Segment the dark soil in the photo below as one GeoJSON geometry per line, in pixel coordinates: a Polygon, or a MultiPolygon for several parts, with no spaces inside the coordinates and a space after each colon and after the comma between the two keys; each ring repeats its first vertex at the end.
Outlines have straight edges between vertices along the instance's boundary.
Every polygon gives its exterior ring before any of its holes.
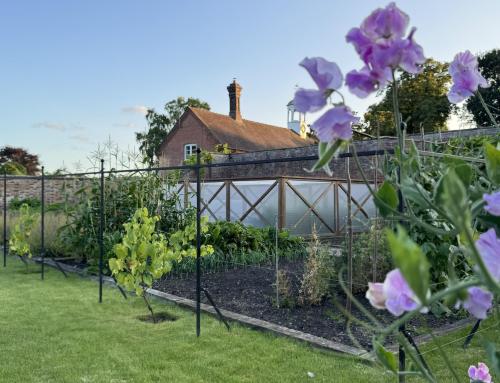
{"type": "Polygon", "coordinates": [[[174,321],[178,319],[177,317],[167,312],[160,312],[154,314],[154,319],[156,320],[153,320],[153,318],[150,314],[146,315],[139,316],[136,318],[140,320],[140,321],[157,324],[162,322],[169,321],[174,321]]]}
{"type": "MultiPolygon", "coordinates": [[[[275,304],[275,273],[271,265],[266,267],[251,266],[214,273],[207,273],[202,275],[202,286],[208,290],[218,307],[231,311],[278,324],[307,333],[342,343],[356,346],[357,341],[362,347],[370,348],[372,333],[367,329],[357,324],[351,323],[351,332],[356,341],[352,341],[347,331],[345,317],[337,305],[345,307],[346,301],[345,296],[339,287],[333,292],[331,297],[318,306],[300,306],[296,304],[303,267],[303,261],[285,261],[280,263],[280,269],[286,271],[291,287],[293,297],[287,301],[293,307],[283,308],[277,308],[275,304]]],[[[169,277],[155,282],[153,288],[169,293],[194,300],[196,295],[195,289],[196,283],[195,274],[182,279],[169,277]]],[[[425,333],[426,328],[436,328],[453,322],[463,318],[457,314],[447,316],[437,317],[432,314],[420,314],[407,325],[407,329],[414,335],[425,333]]],[[[372,313],[384,323],[390,323],[394,318],[388,312],[373,309],[362,293],[355,297],[372,313]]],[[[357,318],[361,319],[365,317],[353,306],[352,313],[357,318]]],[[[202,294],[202,303],[209,303],[206,298],[202,294]]]]}

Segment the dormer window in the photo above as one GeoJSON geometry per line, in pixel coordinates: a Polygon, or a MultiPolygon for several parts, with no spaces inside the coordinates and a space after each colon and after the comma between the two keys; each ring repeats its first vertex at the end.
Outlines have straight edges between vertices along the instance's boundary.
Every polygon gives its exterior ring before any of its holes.
{"type": "Polygon", "coordinates": [[[197,148],[197,144],[185,144],[184,147],[184,160],[186,160],[196,153],[197,148]]]}

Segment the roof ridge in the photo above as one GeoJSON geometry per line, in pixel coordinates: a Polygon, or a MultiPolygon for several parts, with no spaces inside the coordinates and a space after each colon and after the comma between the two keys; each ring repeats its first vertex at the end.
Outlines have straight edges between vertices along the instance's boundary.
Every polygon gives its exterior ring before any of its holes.
{"type": "MultiPolygon", "coordinates": [[[[240,123],[240,121],[233,119],[231,116],[224,114],[205,109],[204,108],[192,107],[188,107],[193,110],[195,112],[201,111],[202,113],[206,113],[206,112],[220,116],[224,117],[233,121],[237,123],[240,123]]],[[[243,122],[247,122],[260,125],[264,125],[270,127],[282,129],[288,129],[283,126],[274,125],[260,122],[243,118],[240,120],[243,122]]],[[[207,126],[208,124],[200,117],[207,126]]]]}

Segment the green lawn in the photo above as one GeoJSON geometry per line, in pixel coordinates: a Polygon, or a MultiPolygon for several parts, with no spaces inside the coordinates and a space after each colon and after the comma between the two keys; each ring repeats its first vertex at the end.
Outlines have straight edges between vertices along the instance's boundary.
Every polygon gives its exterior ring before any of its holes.
{"type": "MultiPolygon", "coordinates": [[[[318,350],[301,343],[253,330],[234,324],[231,333],[210,316],[202,316],[202,335],[198,340],[194,334],[195,318],[192,312],[159,302],[153,303],[157,310],[165,310],[179,317],[178,321],[154,325],[138,321],[137,316],[147,313],[143,302],[135,297],[125,301],[114,288],[104,288],[104,303],[97,304],[97,283],[74,276],[65,279],[57,270],[49,269],[44,282],[40,281],[40,274],[23,274],[24,266],[10,257],[7,268],[0,267],[0,381],[9,383],[48,382],[88,383],[99,382],[119,383],[126,382],[313,382],[393,382],[395,378],[384,373],[381,368],[343,355],[318,350]],[[314,372],[315,378],[308,377],[307,372],[314,372]]],[[[461,341],[447,346],[454,364],[464,375],[464,383],[468,364],[484,359],[477,338],[468,352],[460,350],[461,341]]],[[[433,366],[443,372],[443,365],[436,351],[426,354],[433,366]]],[[[499,339],[498,328],[480,333],[486,337],[499,339]]],[[[442,338],[443,344],[465,334],[464,330],[455,335],[442,338]]],[[[443,381],[452,381],[442,372],[443,381]]],[[[432,344],[423,349],[432,350],[432,344]]],[[[491,326],[491,319],[484,327],[491,326]]]]}

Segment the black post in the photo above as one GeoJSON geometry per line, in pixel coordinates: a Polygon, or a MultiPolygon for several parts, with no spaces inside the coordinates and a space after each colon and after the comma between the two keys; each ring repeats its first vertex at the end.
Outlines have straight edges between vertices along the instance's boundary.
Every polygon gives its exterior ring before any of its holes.
{"type": "Polygon", "coordinates": [[[200,171],[200,167],[201,161],[200,156],[201,150],[198,148],[196,152],[196,191],[197,195],[196,202],[196,267],[196,334],[198,338],[200,336],[201,320],[201,259],[201,192],[200,171]]]}
{"type": "Polygon", "coordinates": [[[45,248],[44,234],[45,230],[45,193],[45,183],[44,166],[42,166],[41,171],[41,279],[44,280],[44,276],[45,248]]]}
{"type": "Polygon", "coordinates": [[[6,267],[7,249],[8,244],[7,237],[7,199],[6,195],[7,191],[7,175],[6,170],[4,170],[3,185],[3,266],[6,267]]]}
{"type": "Polygon", "coordinates": [[[104,254],[103,243],[104,221],[104,159],[101,159],[100,182],[100,203],[99,207],[100,211],[99,230],[99,303],[102,303],[103,271],[103,260],[104,254]]]}

